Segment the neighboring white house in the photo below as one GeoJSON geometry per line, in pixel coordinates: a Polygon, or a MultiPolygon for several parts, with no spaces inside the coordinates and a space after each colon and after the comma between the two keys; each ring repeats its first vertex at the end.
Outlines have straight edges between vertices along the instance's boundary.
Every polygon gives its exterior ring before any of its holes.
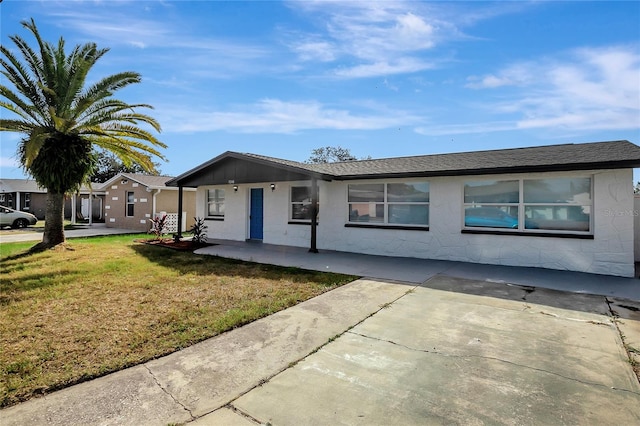
{"type": "Polygon", "coordinates": [[[616,141],[407,157],[322,164],[308,164],[251,154],[227,152],[167,182],[181,191],[196,187],[196,215],[206,217],[209,237],[233,240],[260,240],[266,243],[370,254],[547,268],[632,277],[634,273],[634,200],[632,180],[633,167],[640,167],[640,147],[627,141],[616,141]],[[314,212],[316,204],[319,210],[316,223],[314,212]]]}

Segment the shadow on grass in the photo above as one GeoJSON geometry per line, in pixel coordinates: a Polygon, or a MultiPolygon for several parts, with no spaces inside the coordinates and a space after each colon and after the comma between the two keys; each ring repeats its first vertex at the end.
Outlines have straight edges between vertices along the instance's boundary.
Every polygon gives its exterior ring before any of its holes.
{"type": "Polygon", "coordinates": [[[6,305],[29,297],[27,293],[33,290],[38,290],[53,286],[67,284],[72,282],[78,278],[77,271],[70,269],[57,270],[55,274],[35,273],[23,276],[18,280],[9,280],[3,279],[2,290],[0,293],[0,305],[6,305]]]}
{"type": "Polygon", "coordinates": [[[313,281],[326,286],[331,286],[337,283],[344,283],[347,277],[354,280],[358,278],[330,272],[321,272],[292,267],[275,266],[218,257],[197,255],[191,252],[179,251],[164,247],[140,243],[132,246],[133,250],[150,261],[159,265],[176,270],[182,274],[212,275],[249,278],[286,279],[298,282],[313,281]]]}

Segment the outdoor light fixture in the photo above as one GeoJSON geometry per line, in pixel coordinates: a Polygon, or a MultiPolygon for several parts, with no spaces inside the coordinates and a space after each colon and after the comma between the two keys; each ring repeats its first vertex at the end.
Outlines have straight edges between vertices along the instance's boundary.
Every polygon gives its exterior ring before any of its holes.
{"type": "Polygon", "coordinates": [[[234,192],[237,192],[238,191],[238,187],[239,186],[235,185],[233,187],[234,192]]]}
{"type": "Polygon", "coordinates": [[[270,186],[271,190],[274,191],[276,187],[277,186],[273,183],[271,183],[270,186]]]}

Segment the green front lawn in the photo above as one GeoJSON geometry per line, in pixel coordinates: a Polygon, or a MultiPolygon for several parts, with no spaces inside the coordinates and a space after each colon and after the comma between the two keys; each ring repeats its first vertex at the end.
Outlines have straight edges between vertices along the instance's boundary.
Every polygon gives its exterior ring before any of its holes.
{"type": "Polygon", "coordinates": [[[194,254],[133,242],[135,238],[151,238],[146,234],[75,239],[67,243],[73,249],[30,254],[25,251],[35,243],[10,243],[0,245],[0,406],[6,406],[167,354],[291,306],[351,281],[357,277],[263,265],[194,254]]]}

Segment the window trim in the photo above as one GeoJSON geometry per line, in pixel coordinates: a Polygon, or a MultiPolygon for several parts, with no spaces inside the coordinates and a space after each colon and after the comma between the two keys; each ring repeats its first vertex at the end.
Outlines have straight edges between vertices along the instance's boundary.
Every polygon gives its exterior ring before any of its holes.
{"type": "Polygon", "coordinates": [[[345,227],[360,228],[394,229],[403,230],[413,230],[428,231],[430,227],[430,222],[431,182],[428,180],[421,180],[411,179],[409,180],[374,182],[348,183],[346,187],[346,202],[347,206],[345,227]],[[350,205],[359,203],[363,204],[367,202],[349,202],[349,187],[352,185],[365,185],[367,184],[383,184],[383,200],[370,202],[374,204],[382,204],[384,213],[383,218],[383,222],[365,222],[351,221],[350,214],[350,205]],[[429,190],[429,201],[406,201],[401,202],[395,201],[389,201],[388,196],[388,184],[414,184],[416,183],[427,183],[429,190]],[[393,223],[389,222],[389,205],[422,205],[427,206],[428,222],[423,224],[393,223]]]}
{"type": "Polygon", "coordinates": [[[205,220],[224,220],[225,216],[224,210],[222,214],[210,214],[210,208],[211,204],[217,205],[217,211],[220,212],[220,205],[224,206],[226,203],[226,192],[225,188],[207,188],[205,194],[205,220]],[[211,202],[209,195],[212,190],[216,195],[211,202]],[[218,191],[222,191],[223,196],[221,202],[218,195],[218,191]]]}
{"type": "Polygon", "coordinates": [[[484,234],[507,235],[574,238],[593,239],[595,234],[594,229],[594,208],[595,204],[594,195],[594,174],[578,174],[576,175],[548,176],[530,177],[518,177],[501,179],[497,178],[487,179],[466,180],[462,182],[462,210],[461,225],[462,233],[469,234],[484,234]],[[535,229],[526,229],[526,216],[525,212],[527,206],[587,206],[584,204],[562,203],[526,203],[524,200],[524,182],[528,180],[579,179],[583,179],[587,178],[590,179],[590,200],[589,231],[565,230],[535,229]],[[465,203],[465,185],[469,182],[490,182],[513,181],[518,180],[518,203],[465,203]],[[479,204],[483,206],[514,206],[518,208],[518,228],[480,227],[466,226],[466,208],[475,204],[479,204]]]}
{"type": "Polygon", "coordinates": [[[135,217],[135,192],[133,191],[125,191],[125,217],[135,217]],[[132,201],[129,201],[129,195],[131,194],[132,201]],[[129,207],[131,207],[131,213],[133,214],[129,214],[129,207]]]}

